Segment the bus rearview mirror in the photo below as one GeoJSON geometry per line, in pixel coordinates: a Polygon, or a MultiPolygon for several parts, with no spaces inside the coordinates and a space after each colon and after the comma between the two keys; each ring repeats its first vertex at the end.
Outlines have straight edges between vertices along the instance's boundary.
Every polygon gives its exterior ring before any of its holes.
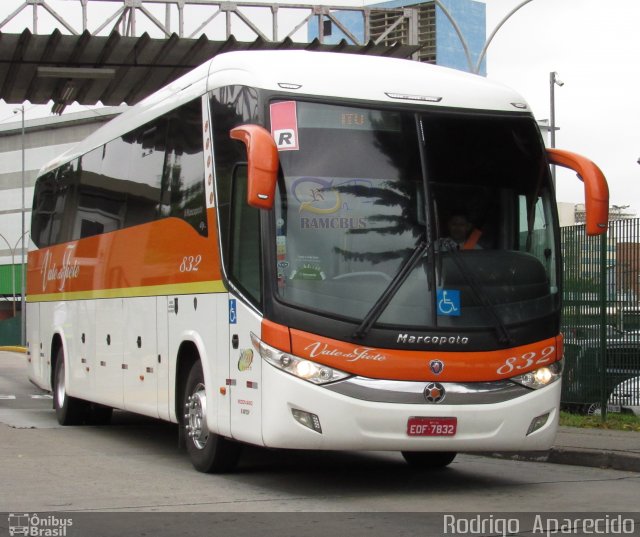
{"type": "Polygon", "coordinates": [[[607,182],[602,172],[597,165],[590,160],[578,154],[563,150],[548,148],[547,154],[550,164],[561,166],[575,171],[584,184],[586,221],[586,233],[590,236],[600,235],[606,231],[608,226],[609,194],[607,182]]]}
{"type": "Polygon", "coordinates": [[[252,207],[269,210],[273,207],[279,164],[278,152],[274,141],[269,131],[258,125],[247,124],[233,128],[230,132],[231,138],[241,141],[245,144],[247,153],[247,173],[248,179],[247,202],[252,207]]]}

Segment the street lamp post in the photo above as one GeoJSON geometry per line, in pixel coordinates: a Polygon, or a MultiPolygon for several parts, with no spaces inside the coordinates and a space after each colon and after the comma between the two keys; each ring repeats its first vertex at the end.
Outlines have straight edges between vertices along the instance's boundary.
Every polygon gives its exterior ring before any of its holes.
{"type": "Polygon", "coordinates": [[[21,343],[24,347],[26,339],[26,319],[25,296],[25,244],[24,239],[26,234],[25,217],[25,129],[24,104],[21,107],[14,110],[14,114],[21,112],[21,154],[22,158],[21,181],[21,192],[22,196],[21,209],[21,239],[22,243],[21,252],[21,343]]]}
{"type": "MultiPolygon", "coordinates": [[[[557,129],[555,121],[555,86],[563,87],[564,83],[558,77],[558,73],[554,71],[550,73],[550,143],[550,147],[555,149],[555,133],[557,129]]],[[[552,165],[552,178],[555,186],[556,172],[555,165],[552,165]]]]}

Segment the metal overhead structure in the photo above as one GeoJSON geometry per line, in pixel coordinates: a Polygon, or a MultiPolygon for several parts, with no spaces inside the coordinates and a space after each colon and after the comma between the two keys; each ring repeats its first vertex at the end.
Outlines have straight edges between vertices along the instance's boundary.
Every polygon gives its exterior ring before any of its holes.
{"type": "Polygon", "coordinates": [[[85,105],[101,103],[105,105],[133,104],[217,54],[238,50],[275,49],[303,49],[414,58],[421,48],[418,42],[418,7],[387,9],[378,8],[244,2],[223,2],[207,0],[64,0],[64,14],[55,9],[54,0],[24,0],[23,4],[0,21],[0,98],[9,103],[29,102],[42,105],[53,99],[53,113],[61,113],[67,105],[76,102],[85,105]],[[295,41],[297,35],[309,27],[313,27],[316,37],[310,41],[295,41]],[[362,32],[356,32],[344,20],[349,17],[361,17],[362,32]],[[29,19],[31,26],[18,33],[6,33],[7,29],[29,19]],[[225,38],[209,39],[204,31],[218,35],[223,33],[225,38]],[[51,31],[41,35],[43,20],[51,31]],[[384,28],[374,23],[382,18],[386,21],[384,28]],[[72,21],[81,21],[82,28],[75,27],[72,21]],[[341,39],[328,38],[332,33],[341,39]]]}

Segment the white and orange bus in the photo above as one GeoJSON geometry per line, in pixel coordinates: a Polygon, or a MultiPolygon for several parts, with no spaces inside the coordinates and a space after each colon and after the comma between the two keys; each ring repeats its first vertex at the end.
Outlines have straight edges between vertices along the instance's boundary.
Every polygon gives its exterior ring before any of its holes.
{"type": "Polygon", "coordinates": [[[296,51],[252,51],[221,54],[119,116],[42,170],[36,184],[28,268],[28,354],[30,379],[53,392],[58,421],[63,425],[106,422],[117,408],[177,423],[193,464],[199,471],[228,471],[236,465],[242,444],[282,448],[401,451],[408,463],[429,468],[450,464],[457,452],[546,449],[552,444],[557,429],[563,350],[560,332],[561,276],[558,225],[549,163],[574,168],[585,182],[588,234],[601,234],[607,227],[608,190],[603,174],[589,160],[568,152],[545,149],[536,122],[521,95],[483,78],[412,61],[358,55],[296,51]],[[464,236],[459,240],[449,228],[455,218],[464,236]]]}

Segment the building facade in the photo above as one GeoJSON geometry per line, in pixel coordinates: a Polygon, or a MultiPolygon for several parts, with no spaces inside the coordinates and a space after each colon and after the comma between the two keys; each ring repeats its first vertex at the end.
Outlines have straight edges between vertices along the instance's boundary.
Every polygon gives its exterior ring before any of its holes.
{"type": "MultiPolygon", "coordinates": [[[[375,41],[383,37],[381,44],[410,43],[410,35],[415,34],[421,47],[417,54],[417,60],[465,71],[472,71],[459,35],[447,15],[434,1],[393,0],[385,2],[367,5],[372,9],[368,27],[359,12],[342,12],[334,15],[347,30],[360,41],[364,41],[366,36],[375,41]],[[397,17],[402,15],[403,9],[409,7],[418,9],[417,27],[411,27],[411,21],[407,18],[399,25],[397,17]],[[386,11],[375,11],[383,7],[386,11]]],[[[442,5],[456,22],[466,42],[474,67],[477,63],[486,39],[486,7],[484,3],[473,0],[440,0],[442,5]]],[[[326,19],[322,29],[324,43],[337,43],[344,39],[348,41],[348,37],[337,25],[326,19]]],[[[309,23],[309,41],[319,37],[318,22],[309,23]]],[[[479,67],[478,74],[486,75],[486,62],[484,58],[479,67]]]]}
{"type": "Polygon", "coordinates": [[[39,169],[48,162],[62,153],[97,129],[101,125],[121,112],[121,108],[114,107],[69,114],[58,117],[48,117],[24,121],[24,134],[21,120],[0,125],[0,220],[0,320],[13,316],[14,306],[19,310],[20,304],[22,281],[21,263],[24,254],[25,262],[29,244],[29,236],[34,185],[39,169]],[[24,148],[24,169],[23,166],[23,146],[24,148]]]}

